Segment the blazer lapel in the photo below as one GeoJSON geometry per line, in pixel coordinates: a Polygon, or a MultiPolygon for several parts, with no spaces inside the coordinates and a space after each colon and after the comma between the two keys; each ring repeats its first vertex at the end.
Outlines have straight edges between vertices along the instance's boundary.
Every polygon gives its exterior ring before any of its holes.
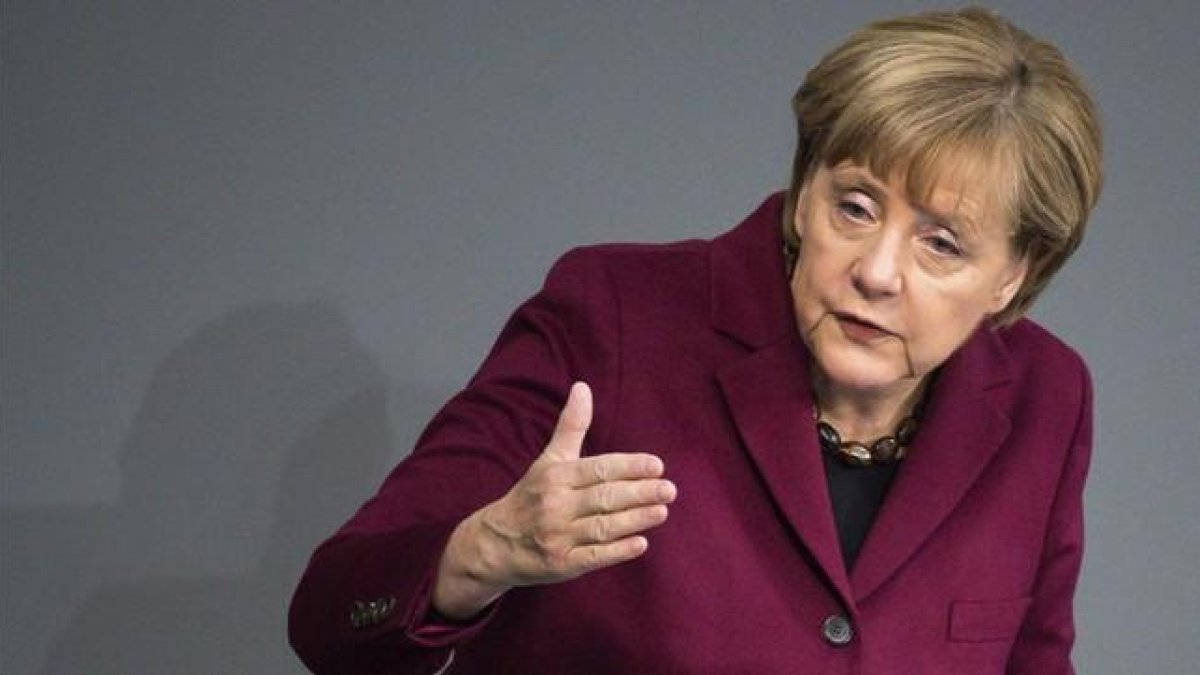
{"type": "Polygon", "coordinates": [[[861,601],[881,586],[907,561],[950,514],[987,467],[1009,433],[1010,423],[995,401],[995,389],[1006,383],[1008,375],[1007,358],[999,342],[987,328],[982,328],[942,367],[923,414],[923,423],[909,455],[904,461],[865,542],[851,574],[851,582],[856,600],[861,601]]]}
{"type": "Polygon", "coordinates": [[[851,593],[834,524],[824,469],[812,421],[812,404],[803,347],[796,341],[782,340],[720,369],[717,377],[738,430],[771,498],[787,523],[825,575],[827,583],[839,593],[844,604],[850,605],[851,593]]]}
{"type": "Polygon", "coordinates": [[[841,555],[828,494],[827,483],[812,420],[812,407],[806,350],[795,329],[795,321],[782,251],[783,193],[773,195],[735,229],[713,241],[710,259],[713,328],[747,348],[743,355],[718,367],[716,376],[740,436],[770,496],[785,520],[847,607],[851,600],[850,586],[841,555]]]}

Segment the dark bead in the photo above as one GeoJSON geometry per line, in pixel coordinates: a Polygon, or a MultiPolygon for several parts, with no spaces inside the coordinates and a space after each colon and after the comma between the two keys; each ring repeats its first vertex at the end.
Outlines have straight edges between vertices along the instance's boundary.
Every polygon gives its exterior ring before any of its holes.
{"type": "Polygon", "coordinates": [[[886,462],[890,462],[894,460],[900,445],[896,438],[892,436],[884,436],[876,441],[871,448],[871,454],[875,461],[886,462]]]}
{"type": "Polygon", "coordinates": [[[824,451],[833,453],[837,451],[841,443],[840,435],[831,425],[823,421],[817,422],[817,427],[820,444],[824,451]]]}
{"type": "Polygon", "coordinates": [[[844,443],[840,446],[841,457],[848,463],[857,466],[866,466],[872,464],[872,458],[870,450],[861,442],[852,441],[844,443]]]}

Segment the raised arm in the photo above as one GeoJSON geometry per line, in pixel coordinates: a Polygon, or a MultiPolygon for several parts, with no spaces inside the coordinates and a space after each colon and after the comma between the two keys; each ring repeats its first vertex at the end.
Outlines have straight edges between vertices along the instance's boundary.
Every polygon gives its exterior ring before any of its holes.
{"type": "Polygon", "coordinates": [[[585,251],[564,255],[548,276],[542,291],[515,311],[476,376],[431,421],[412,452],[388,477],[377,494],[314,554],[294,596],[290,612],[289,639],[306,665],[316,673],[432,672],[449,657],[451,648],[483,630],[499,604],[493,601],[512,586],[564,579],[638,555],[645,545],[638,532],[666,518],[663,507],[675,489],[660,478],[663,463],[647,455],[598,456],[608,450],[606,435],[612,427],[619,368],[619,314],[602,256],[585,251]]]}

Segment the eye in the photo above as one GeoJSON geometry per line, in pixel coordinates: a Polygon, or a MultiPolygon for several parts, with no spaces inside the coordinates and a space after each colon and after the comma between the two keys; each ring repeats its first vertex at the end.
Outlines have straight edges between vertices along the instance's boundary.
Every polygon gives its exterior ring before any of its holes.
{"type": "Polygon", "coordinates": [[[948,231],[944,230],[936,234],[928,235],[925,239],[927,246],[937,254],[948,257],[961,257],[963,254],[963,250],[953,236],[948,231]]]}
{"type": "Polygon", "coordinates": [[[874,221],[876,217],[873,200],[863,193],[856,191],[848,191],[841,196],[837,204],[837,210],[840,215],[849,220],[858,223],[869,223],[874,221]]]}

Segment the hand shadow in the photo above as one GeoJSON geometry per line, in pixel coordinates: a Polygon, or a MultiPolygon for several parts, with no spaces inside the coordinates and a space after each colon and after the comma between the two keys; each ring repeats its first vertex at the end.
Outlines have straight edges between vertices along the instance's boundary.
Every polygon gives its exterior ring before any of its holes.
{"type": "MultiPolygon", "coordinates": [[[[290,595],[313,547],[331,533],[374,489],[395,457],[388,417],[388,388],[377,362],[357,340],[338,311],[325,303],[269,303],[240,309],[199,330],[158,366],[122,451],[123,487],[116,505],[94,509],[34,509],[6,515],[5,529],[16,528],[18,540],[34,544],[40,560],[17,559],[6,603],[14,599],[13,615],[45,611],[51,602],[59,631],[46,653],[44,673],[271,673],[304,672],[286,644],[286,610],[290,595]]],[[[414,389],[403,396],[416,403],[391,409],[426,411],[425,396],[414,389]]],[[[424,420],[397,420],[412,429],[424,420]]]]}

